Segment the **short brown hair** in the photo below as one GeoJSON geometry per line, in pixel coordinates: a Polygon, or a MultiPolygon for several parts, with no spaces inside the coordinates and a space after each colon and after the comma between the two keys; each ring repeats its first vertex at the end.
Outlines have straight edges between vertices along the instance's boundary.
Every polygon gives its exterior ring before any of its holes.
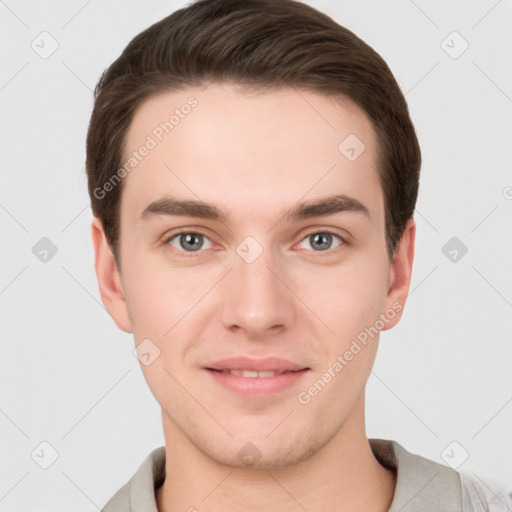
{"type": "Polygon", "coordinates": [[[159,92],[179,90],[212,82],[230,82],[256,89],[290,86],[351,100],[366,113],[376,132],[378,140],[378,170],[384,197],[387,254],[392,258],[407,222],[413,215],[418,192],[421,153],[406,101],[389,67],[373,49],[353,33],[314,8],[295,0],[199,0],[154,24],[133,38],[116,61],[103,73],[95,89],[95,102],[88,130],[86,149],[86,170],[93,214],[101,220],[110,246],[119,267],[120,203],[123,181],[99,198],[97,192],[121,166],[127,132],[137,107],[145,100],[159,92]]]}

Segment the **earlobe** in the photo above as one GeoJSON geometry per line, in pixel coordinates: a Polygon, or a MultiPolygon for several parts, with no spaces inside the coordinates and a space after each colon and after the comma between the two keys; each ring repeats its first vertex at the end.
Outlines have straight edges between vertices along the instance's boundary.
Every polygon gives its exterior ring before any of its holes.
{"type": "Polygon", "coordinates": [[[95,255],[95,269],[101,298],[105,307],[119,329],[123,330],[124,332],[131,333],[132,329],[121,279],[111,248],[107,241],[102,223],[97,217],[93,217],[91,226],[92,238],[95,255]]]}
{"type": "Polygon", "coordinates": [[[395,251],[390,267],[390,281],[387,296],[385,303],[386,307],[386,311],[394,311],[392,319],[388,322],[383,330],[387,330],[396,325],[401,318],[409,290],[411,278],[414,257],[416,228],[415,221],[411,218],[407,223],[402,236],[395,251]]]}

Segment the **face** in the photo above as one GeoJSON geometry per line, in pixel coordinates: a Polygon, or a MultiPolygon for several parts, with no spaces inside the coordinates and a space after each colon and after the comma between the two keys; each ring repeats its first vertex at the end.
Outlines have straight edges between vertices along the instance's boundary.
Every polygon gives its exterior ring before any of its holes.
{"type": "Polygon", "coordinates": [[[234,466],[281,467],[303,461],[328,444],[348,421],[364,429],[361,407],[365,385],[376,355],[379,331],[393,326],[398,321],[407,291],[412,251],[409,241],[407,256],[390,263],[387,255],[384,224],[384,200],[377,171],[377,139],[370,122],[354,104],[315,93],[285,88],[267,93],[244,92],[233,85],[212,84],[204,90],[194,88],[152,96],[137,110],[126,139],[126,161],[135,150],[145,154],[126,176],[121,201],[120,275],[116,270],[99,225],[95,239],[98,275],[103,300],[119,326],[134,334],[135,344],[145,348],[141,366],[149,387],[162,408],[165,431],[180,433],[196,448],[214,460],[234,466]],[[177,108],[172,126],[164,124],[177,108]]]}

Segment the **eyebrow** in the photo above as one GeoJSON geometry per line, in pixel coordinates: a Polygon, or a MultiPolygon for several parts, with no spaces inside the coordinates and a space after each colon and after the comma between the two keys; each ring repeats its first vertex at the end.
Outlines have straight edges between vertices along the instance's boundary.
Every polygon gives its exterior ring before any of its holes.
{"type": "MultiPolygon", "coordinates": [[[[281,213],[281,218],[289,222],[297,221],[345,212],[359,213],[371,219],[369,209],[356,199],[342,194],[338,194],[307,202],[299,203],[290,209],[281,213]]],[[[141,220],[146,220],[158,216],[185,216],[227,222],[229,215],[212,204],[196,200],[183,200],[167,196],[150,203],[141,213],[141,220]]]]}

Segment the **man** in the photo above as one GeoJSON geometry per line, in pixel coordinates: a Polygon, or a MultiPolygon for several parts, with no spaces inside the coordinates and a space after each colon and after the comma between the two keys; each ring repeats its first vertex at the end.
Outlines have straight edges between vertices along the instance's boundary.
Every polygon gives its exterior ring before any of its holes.
{"type": "MultiPolygon", "coordinates": [[[[474,510],[480,501],[469,493],[485,491],[454,470],[409,452],[396,442],[366,438],[364,391],[377,351],[379,333],[396,325],[402,314],[410,284],[414,252],[415,228],[413,213],[417,196],[421,155],[404,97],[387,65],[367,44],[320,12],[293,0],[202,0],[169,16],[137,36],[99,80],[87,141],[87,171],[94,218],[92,226],[97,278],[103,303],[120,329],[133,334],[145,379],[161,407],[165,446],[152,452],[131,479],[102,510],[147,512],[240,510],[373,511],[474,510]]],[[[502,495],[493,510],[506,506],[502,495]]]]}

